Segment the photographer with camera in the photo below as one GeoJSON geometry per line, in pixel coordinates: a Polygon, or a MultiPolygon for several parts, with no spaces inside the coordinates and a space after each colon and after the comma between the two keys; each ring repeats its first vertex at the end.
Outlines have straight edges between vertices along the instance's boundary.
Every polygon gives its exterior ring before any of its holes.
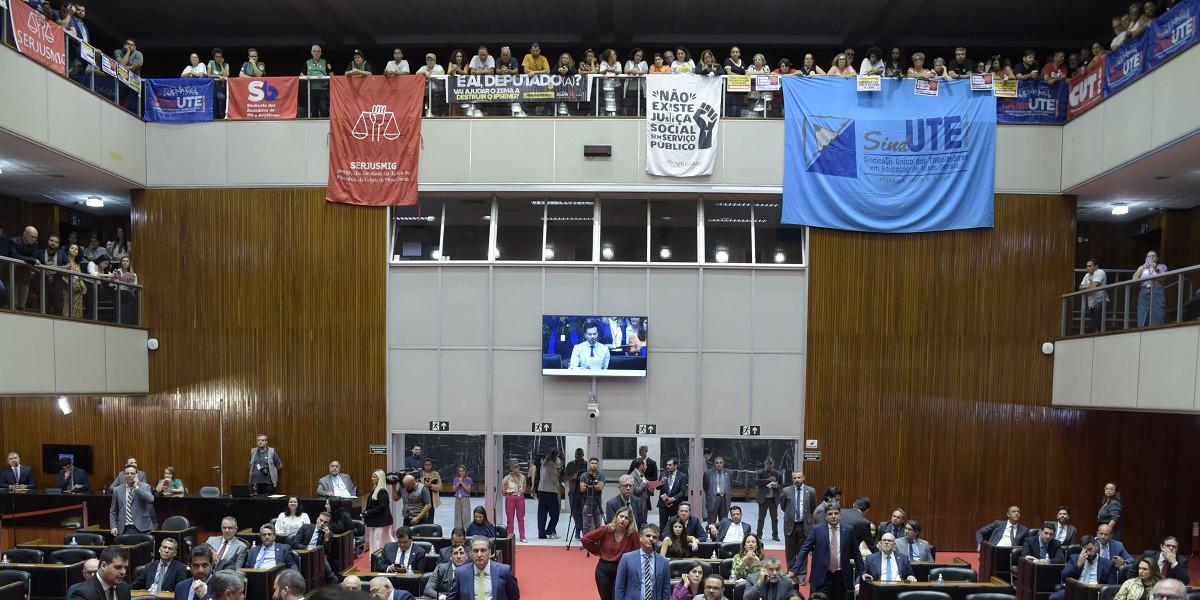
{"type": "Polygon", "coordinates": [[[581,496],[581,512],[582,520],[579,527],[581,533],[585,535],[589,532],[605,524],[603,508],[601,504],[602,491],[605,484],[605,478],[603,473],[599,471],[599,458],[591,457],[588,461],[588,468],[579,478],[579,488],[581,496]]]}
{"type": "Polygon", "coordinates": [[[398,481],[402,484],[399,490],[393,489],[392,501],[403,502],[403,525],[412,526],[425,523],[429,524],[433,523],[433,509],[430,490],[412,475],[402,475],[394,472],[387,474],[387,484],[392,487],[398,481]]]}
{"type": "Polygon", "coordinates": [[[249,482],[257,495],[268,495],[273,494],[278,483],[278,475],[283,463],[277,451],[272,447],[268,447],[268,436],[264,434],[259,434],[256,439],[256,447],[251,449],[249,461],[250,475],[249,482]]]}

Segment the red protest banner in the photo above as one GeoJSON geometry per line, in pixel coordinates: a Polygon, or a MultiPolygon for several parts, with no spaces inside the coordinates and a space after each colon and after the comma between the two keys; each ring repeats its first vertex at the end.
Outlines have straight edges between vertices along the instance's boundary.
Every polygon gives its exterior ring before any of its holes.
{"type": "Polygon", "coordinates": [[[265,120],[296,119],[297,113],[299,80],[295,77],[264,77],[258,78],[232,77],[227,80],[227,103],[226,120],[265,120]]]}
{"type": "Polygon", "coordinates": [[[1070,78],[1069,83],[1067,121],[1072,120],[1104,99],[1105,81],[1105,59],[1103,58],[1091,61],[1084,72],[1070,78]]]}
{"type": "Polygon", "coordinates": [[[49,20],[29,6],[26,2],[19,0],[8,2],[10,12],[14,39],[18,50],[41,64],[48,69],[65,76],[66,70],[66,37],[63,29],[59,24],[49,20]]]}
{"type": "Polygon", "coordinates": [[[417,76],[383,77],[351,77],[336,76],[331,79],[330,92],[331,105],[329,174],[326,197],[328,201],[364,205],[411,205],[417,203],[417,172],[420,142],[421,111],[423,106],[425,79],[417,76]]]}

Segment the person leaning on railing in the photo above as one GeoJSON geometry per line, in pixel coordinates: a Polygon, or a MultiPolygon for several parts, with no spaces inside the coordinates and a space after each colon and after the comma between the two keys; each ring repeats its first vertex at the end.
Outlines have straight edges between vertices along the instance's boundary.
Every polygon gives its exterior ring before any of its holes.
{"type": "Polygon", "coordinates": [[[198,53],[191,53],[189,57],[189,65],[185,66],[180,75],[181,78],[203,78],[208,76],[206,66],[201,63],[198,53]]]}
{"type": "MultiPolygon", "coordinates": [[[[1154,278],[1140,284],[1140,288],[1138,300],[1138,326],[1155,325],[1163,325],[1165,312],[1165,295],[1164,286],[1165,282],[1163,278],[1154,278]]],[[[1146,255],[1144,263],[1138,267],[1132,276],[1134,280],[1152,277],[1166,272],[1169,268],[1164,264],[1160,263],[1156,252],[1151,249],[1146,255]]]]}
{"type": "Polygon", "coordinates": [[[323,50],[320,45],[313,44],[310,49],[311,58],[306,60],[304,75],[307,77],[308,93],[308,115],[312,118],[322,118],[328,116],[329,104],[329,82],[327,78],[331,73],[328,61],[323,58],[323,50]]]}
{"type": "MultiPolygon", "coordinates": [[[[63,280],[67,287],[62,292],[63,316],[74,318],[82,318],[84,313],[84,297],[87,292],[87,288],[82,277],[71,275],[64,275],[63,280]]],[[[64,268],[75,273],[81,273],[78,261],[80,252],[78,244],[71,244],[67,249],[67,263],[64,268]]]]}
{"type": "Polygon", "coordinates": [[[222,49],[214,47],[211,52],[212,59],[207,63],[207,76],[214,79],[214,118],[220,119],[224,118],[226,99],[226,81],[230,75],[229,64],[225,62],[222,49]]]}

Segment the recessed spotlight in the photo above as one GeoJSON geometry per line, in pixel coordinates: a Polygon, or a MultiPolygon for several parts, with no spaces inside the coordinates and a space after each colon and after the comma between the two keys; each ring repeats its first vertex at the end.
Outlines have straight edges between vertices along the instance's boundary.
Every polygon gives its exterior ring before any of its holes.
{"type": "Polygon", "coordinates": [[[777,251],[774,255],[774,263],[784,263],[786,259],[786,254],[782,251],[777,251]]]}
{"type": "Polygon", "coordinates": [[[669,260],[672,255],[671,248],[663,246],[659,251],[659,255],[662,260],[669,260]]]}
{"type": "Polygon", "coordinates": [[[1112,215],[1123,215],[1128,214],[1129,210],[1129,205],[1126,203],[1118,203],[1113,205],[1111,211],[1112,215]]]}
{"type": "Polygon", "coordinates": [[[612,260],[614,256],[614,249],[610,246],[606,246],[602,248],[601,255],[604,260],[612,260]]]}
{"type": "Polygon", "coordinates": [[[104,205],[104,201],[101,197],[97,196],[88,196],[85,202],[87,207],[96,208],[102,208],[104,205]]]}
{"type": "Polygon", "coordinates": [[[544,249],[543,256],[544,260],[553,260],[555,256],[555,252],[552,246],[548,246],[544,249]]]}
{"type": "Polygon", "coordinates": [[[72,408],[67,397],[65,396],[60,396],[57,400],[57,405],[59,409],[63,415],[68,415],[72,413],[72,408]]]}
{"type": "Polygon", "coordinates": [[[715,261],[718,263],[727,263],[729,260],[729,254],[727,250],[723,248],[718,248],[714,255],[715,261]]]}
{"type": "Polygon", "coordinates": [[[440,261],[442,256],[440,250],[436,249],[431,251],[431,259],[436,261],[440,261]]]}

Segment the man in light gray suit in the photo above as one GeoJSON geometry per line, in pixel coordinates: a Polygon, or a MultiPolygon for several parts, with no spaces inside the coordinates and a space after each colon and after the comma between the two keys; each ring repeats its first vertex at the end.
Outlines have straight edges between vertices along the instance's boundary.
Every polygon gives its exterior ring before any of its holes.
{"type": "Polygon", "coordinates": [[[731,487],[732,481],[731,472],[724,468],[725,464],[723,457],[717,456],[713,462],[713,468],[705,472],[703,478],[703,487],[705,496],[706,520],[710,525],[714,525],[723,519],[727,517],[731,501],[731,487]]]}
{"type": "Polygon", "coordinates": [[[113,493],[109,513],[111,534],[115,536],[127,533],[149,533],[156,528],[152,518],[154,498],[152,490],[148,484],[138,480],[138,469],[130,464],[123,470],[124,482],[113,493]]]}
{"type": "Polygon", "coordinates": [[[317,489],[317,495],[323,497],[331,497],[352,498],[356,497],[356,489],[349,475],[340,472],[340,462],[335,460],[330,463],[329,468],[329,474],[322,477],[319,481],[317,489]]]}
{"type": "Polygon", "coordinates": [[[221,536],[213,536],[206,541],[206,545],[212,548],[213,558],[212,572],[227,570],[238,571],[245,561],[249,549],[244,542],[236,536],[238,525],[235,518],[228,516],[221,520],[221,536]]]}
{"type": "Polygon", "coordinates": [[[919,521],[911,519],[904,525],[904,536],[896,541],[896,553],[908,558],[910,562],[919,561],[932,561],[933,559],[930,543],[920,537],[922,527],[919,521]]]}
{"type": "MultiPolygon", "coordinates": [[[[783,514],[785,553],[788,565],[793,564],[803,542],[814,525],[813,512],[816,504],[815,489],[805,484],[805,475],[803,471],[798,470],[791,473],[792,484],[782,489],[779,500],[780,509],[783,514]]],[[[801,580],[806,579],[808,565],[801,565],[802,572],[796,573],[801,580]]]]}

